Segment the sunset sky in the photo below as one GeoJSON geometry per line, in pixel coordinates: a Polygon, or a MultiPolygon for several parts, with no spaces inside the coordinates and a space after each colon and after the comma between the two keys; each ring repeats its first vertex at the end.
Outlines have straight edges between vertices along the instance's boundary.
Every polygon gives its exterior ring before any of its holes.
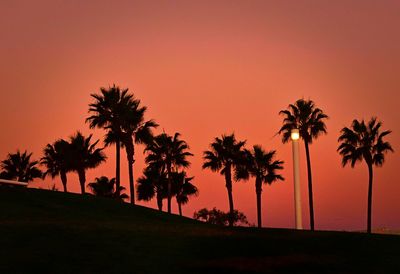
{"type": "MultiPolygon", "coordinates": [[[[276,134],[283,120],[277,113],[299,98],[311,99],[330,116],[327,122],[328,134],[321,137],[311,145],[316,229],[359,230],[366,228],[368,172],[364,162],[353,168],[341,168],[341,159],[336,151],[341,127],[349,126],[352,120],[376,116],[383,121],[383,128],[394,131],[388,138],[396,152],[387,155],[385,166],[375,169],[373,208],[373,228],[400,229],[400,182],[399,177],[400,119],[400,1],[110,1],[2,1],[0,23],[0,116],[2,128],[0,136],[0,160],[18,149],[32,151],[34,159],[40,159],[45,145],[59,138],[66,138],[78,130],[101,139],[105,131],[90,130],[85,122],[91,94],[114,83],[123,88],[127,87],[148,107],[147,118],[154,118],[160,125],[157,134],[164,130],[170,134],[178,131],[188,143],[194,156],[188,174],[193,176],[201,194],[183,207],[184,215],[192,217],[194,211],[204,207],[228,210],[228,200],[223,176],[201,169],[202,154],[214,137],[234,132],[238,138],[247,140],[248,147],[258,143],[268,150],[277,150],[277,157],[285,162],[283,174],[286,180],[263,188],[263,226],[294,227],[294,216],[291,144],[283,144],[276,134]]],[[[233,188],[235,207],[246,214],[251,222],[255,223],[256,208],[254,178],[246,182],[235,182],[233,188]]],[[[113,147],[105,150],[109,161],[87,174],[88,182],[101,175],[115,177],[115,151],[113,147]]],[[[301,159],[303,222],[308,226],[308,208],[305,153],[301,143],[301,159]]],[[[141,146],[136,151],[135,178],[139,177],[144,166],[141,146]]],[[[128,174],[125,152],[122,152],[122,184],[128,188],[128,174]]],[[[69,173],[69,189],[77,192],[79,187],[77,174],[69,173]]],[[[36,180],[31,186],[49,188],[54,182],[36,180]]],[[[155,207],[154,201],[140,204],[155,207]]],[[[53,180],[61,190],[60,179],[53,180]]],[[[175,199],[172,210],[177,213],[175,199]]]]}

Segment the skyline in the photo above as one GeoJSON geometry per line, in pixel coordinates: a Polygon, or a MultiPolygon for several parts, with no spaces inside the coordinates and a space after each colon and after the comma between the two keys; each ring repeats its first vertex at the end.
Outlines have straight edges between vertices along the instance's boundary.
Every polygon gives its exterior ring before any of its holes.
{"type": "MultiPolygon", "coordinates": [[[[388,155],[384,166],[375,170],[373,213],[373,227],[400,228],[400,220],[396,217],[400,204],[397,197],[400,190],[395,169],[400,163],[397,151],[400,144],[397,106],[400,86],[397,73],[400,69],[400,40],[395,31],[400,24],[398,13],[400,6],[396,1],[388,1],[383,5],[369,3],[359,6],[355,2],[329,4],[316,3],[311,7],[299,4],[242,3],[238,2],[209,4],[174,2],[180,4],[121,2],[112,6],[119,17],[108,25],[100,19],[106,18],[111,4],[99,1],[94,5],[87,3],[76,5],[61,1],[53,3],[43,1],[38,4],[26,2],[23,7],[14,3],[1,4],[8,12],[0,21],[7,29],[1,48],[0,80],[3,84],[0,100],[0,115],[4,129],[0,137],[0,159],[17,149],[32,151],[35,159],[39,159],[45,145],[59,138],[66,138],[78,129],[101,140],[104,132],[99,130],[91,131],[85,123],[91,93],[97,93],[100,87],[115,84],[128,89],[148,107],[147,119],[155,119],[160,126],[155,132],[181,133],[195,155],[188,173],[199,188],[200,195],[183,208],[184,215],[191,217],[194,211],[203,207],[227,210],[228,206],[223,177],[201,168],[202,154],[214,137],[235,132],[239,140],[246,139],[249,147],[259,143],[267,150],[277,150],[277,158],[285,161],[283,175],[286,180],[263,188],[263,225],[275,227],[294,227],[294,217],[291,145],[281,143],[280,136],[275,136],[283,120],[277,113],[299,98],[311,99],[331,117],[327,122],[328,134],[315,141],[310,147],[314,179],[315,229],[362,230],[365,222],[368,175],[365,163],[342,169],[340,156],[336,151],[340,128],[350,125],[353,119],[366,119],[376,115],[383,123],[383,128],[394,131],[388,139],[396,152],[388,155]]],[[[252,180],[234,183],[233,190],[236,208],[246,214],[251,222],[255,223],[255,201],[254,184],[252,180]]],[[[301,142],[300,153],[303,223],[308,227],[307,185],[304,146],[301,142]]],[[[88,173],[88,182],[103,175],[114,177],[114,157],[112,148],[106,150],[107,163],[88,173]]],[[[144,166],[141,146],[136,154],[135,179],[139,177],[144,166]]],[[[127,167],[123,151],[121,165],[121,182],[128,187],[127,167]]],[[[70,190],[78,191],[77,175],[69,174],[70,190]]],[[[34,186],[46,187],[47,183],[35,182],[34,186]]],[[[156,207],[154,202],[140,204],[156,207]]],[[[173,213],[178,211],[173,202],[173,213]]]]}

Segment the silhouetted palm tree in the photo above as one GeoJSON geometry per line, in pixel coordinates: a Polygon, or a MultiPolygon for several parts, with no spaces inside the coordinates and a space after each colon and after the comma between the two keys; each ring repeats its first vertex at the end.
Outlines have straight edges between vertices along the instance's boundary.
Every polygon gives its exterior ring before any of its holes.
{"type": "Polygon", "coordinates": [[[71,155],[70,154],[70,146],[68,142],[64,140],[60,139],[52,144],[47,144],[43,151],[44,155],[41,159],[41,164],[45,166],[47,169],[43,174],[43,179],[49,174],[53,179],[57,176],[60,176],[63,187],[64,192],[68,192],[67,189],[67,174],[70,170],[71,155]]]}
{"type": "Polygon", "coordinates": [[[190,166],[190,162],[187,160],[187,156],[193,156],[193,154],[187,151],[189,147],[185,141],[179,139],[180,135],[179,133],[175,133],[174,136],[167,135],[166,133],[162,133],[162,134],[155,136],[152,143],[148,144],[145,150],[148,154],[146,157],[146,163],[154,166],[159,168],[162,172],[167,171],[168,183],[167,191],[168,195],[168,213],[171,213],[172,183],[172,173],[182,167],[185,168],[190,166]]]}
{"type": "Polygon", "coordinates": [[[189,201],[189,197],[192,196],[197,196],[198,194],[198,190],[196,186],[190,181],[192,181],[194,177],[187,177],[185,172],[181,171],[183,172],[174,172],[173,175],[173,192],[176,198],[176,199],[178,206],[179,211],[179,215],[182,216],[182,205],[186,205],[189,201]]]}
{"type": "Polygon", "coordinates": [[[376,121],[378,120],[374,117],[366,124],[363,119],[360,123],[358,120],[353,120],[351,128],[346,127],[341,130],[341,134],[338,141],[341,142],[338,148],[339,155],[342,155],[342,165],[344,166],[349,163],[354,167],[356,162],[364,160],[367,164],[369,173],[368,196],[367,232],[371,233],[372,198],[373,170],[373,166],[382,166],[384,162],[386,153],[393,150],[389,142],[385,142],[383,138],[392,132],[390,130],[381,132],[380,130],[382,123],[376,121]]]}
{"type": "Polygon", "coordinates": [[[78,131],[76,134],[70,137],[71,169],[78,173],[81,190],[82,195],[85,193],[86,173],[87,169],[95,168],[105,161],[106,157],[102,150],[104,148],[96,148],[97,143],[98,145],[99,140],[98,140],[92,144],[91,143],[92,134],[87,138],[78,131]]]}
{"type": "Polygon", "coordinates": [[[21,153],[18,149],[16,153],[9,153],[6,159],[1,162],[0,166],[2,170],[1,174],[1,178],[11,180],[16,180],[22,182],[28,182],[32,181],[36,178],[42,178],[42,173],[37,166],[39,162],[31,160],[32,153],[28,153],[27,151],[21,153]]]}
{"type": "MultiPolygon", "coordinates": [[[[222,138],[216,137],[213,143],[210,144],[211,150],[205,151],[203,157],[204,161],[203,165],[203,169],[209,168],[214,172],[220,171],[220,174],[224,175],[228,194],[229,204],[229,211],[232,217],[234,213],[234,206],[232,190],[232,171],[242,164],[245,159],[244,150],[245,141],[237,141],[233,133],[230,135],[222,135],[222,138]]],[[[233,226],[233,219],[231,219],[230,226],[233,226]]]]}
{"type": "Polygon", "coordinates": [[[285,143],[289,141],[291,136],[291,131],[294,129],[299,129],[300,137],[304,140],[306,154],[308,179],[309,200],[310,220],[310,229],[314,231],[314,213],[313,200],[312,179],[311,164],[309,146],[313,140],[317,138],[322,134],[326,134],[326,126],[324,121],[329,117],[320,109],[316,107],[312,100],[299,99],[294,104],[290,104],[287,110],[283,110],[278,114],[284,115],[283,125],[279,131],[279,134],[282,134],[282,142],[285,143]]]}
{"type": "Polygon", "coordinates": [[[109,179],[109,178],[105,176],[100,176],[102,177],[95,178],[94,182],[89,183],[87,187],[90,189],[95,196],[111,198],[123,201],[123,200],[128,198],[130,197],[126,194],[122,193],[125,189],[124,187],[120,186],[120,190],[117,192],[115,188],[116,186],[115,182],[115,178],[109,179]]]}
{"type": "Polygon", "coordinates": [[[140,100],[132,98],[127,103],[127,110],[124,114],[122,122],[122,143],[124,144],[126,151],[128,163],[129,179],[130,190],[131,196],[131,203],[134,205],[135,201],[134,180],[133,169],[135,149],[134,144],[149,144],[153,138],[152,129],[158,126],[154,120],[144,121],[144,115],[147,107],[140,106],[140,100]]]}
{"type": "Polygon", "coordinates": [[[254,145],[252,151],[246,150],[246,164],[237,169],[236,176],[237,178],[248,179],[250,176],[255,177],[255,184],[257,204],[257,211],[258,227],[262,227],[261,201],[262,187],[262,183],[271,184],[276,181],[285,179],[281,175],[276,173],[279,170],[283,170],[283,161],[274,160],[276,151],[266,152],[262,147],[258,145],[254,145]]]}
{"type": "Polygon", "coordinates": [[[158,210],[162,211],[163,207],[163,199],[168,199],[167,187],[168,189],[168,181],[166,172],[161,170],[161,169],[151,165],[150,165],[144,169],[142,176],[138,178],[137,183],[137,196],[139,201],[149,201],[155,197],[156,197],[157,201],[158,210]]]}
{"type": "Polygon", "coordinates": [[[115,144],[116,148],[116,181],[117,191],[119,190],[120,182],[120,156],[122,133],[122,123],[129,109],[129,105],[134,95],[128,94],[128,89],[121,90],[115,83],[112,87],[106,88],[100,88],[100,94],[91,94],[91,97],[94,98],[94,102],[89,105],[89,113],[93,114],[85,120],[89,122],[90,128],[96,128],[94,127],[105,129],[107,132],[104,142],[106,146],[115,144]]]}

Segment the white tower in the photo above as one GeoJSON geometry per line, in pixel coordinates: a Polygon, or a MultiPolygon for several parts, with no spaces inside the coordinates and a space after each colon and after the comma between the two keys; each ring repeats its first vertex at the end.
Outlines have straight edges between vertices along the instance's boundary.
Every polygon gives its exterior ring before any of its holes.
{"type": "Polygon", "coordinates": [[[301,199],[300,180],[299,157],[299,140],[300,136],[299,131],[298,129],[293,129],[291,132],[292,147],[293,155],[293,160],[294,182],[294,191],[295,213],[295,219],[296,229],[303,229],[302,224],[302,220],[301,199]]]}

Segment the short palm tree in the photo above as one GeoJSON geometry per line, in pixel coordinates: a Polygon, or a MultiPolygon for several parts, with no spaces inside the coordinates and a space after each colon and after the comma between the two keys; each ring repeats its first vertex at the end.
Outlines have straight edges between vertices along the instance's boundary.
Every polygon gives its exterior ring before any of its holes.
{"type": "Polygon", "coordinates": [[[145,121],[144,116],[147,107],[140,106],[140,100],[134,99],[133,96],[127,104],[127,110],[122,121],[122,138],[121,140],[126,150],[127,157],[128,163],[129,181],[131,198],[131,203],[134,205],[135,201],[134,180],[133,169],[135,149],[134,144],[147,144],[151,143],[153,136],[152,129],[158,126],[153,120],[145,121]]]}
{"type": "Polygon", "coordinates": [[[1,176],[3,179],[16,180],[22,182],[28,182],[32,181],[36,178],[42,178],[42,173],[37,166],[39,162],[31,160],[32,153],[25,151],[22,154],[19,150],[15,153],[9,153],[6,159],[0,163],[1,170],[2,168],[1,176]]]}
{"type": "Polygon", "coordinates": [[[306,154],[308,181],[309,199],[310,221],[310,229],[314,231],[314,213],[313,200],[312,179],[311,164],[309,146],[313,140],[317,138],[322,134],[326,134],[326,128],[325,121],[328,117],[321,109],[317,108],[312,100],[299,99],[294,104],[290,104],[287,110],[283,110],[278,113],[284,116],[283,125],[278,133],[282,135],[282,142],[285,143],[289,141],[291,136],[291,131],[294,129],[299,129],[300,137],[304,140],[306,154]]]}
{"type": "Polygon", "coordinates": [[[138,178],[137,183],[137,196],[139,201],[149,201],[155,197],[156,197],[158,209],[162,212],[163,206],[163,200],[168,198],[167,187],[168,189],[168,181],[166,172],[154,166],[150,165],[144,169],[142,176],[138,178]]]}
{"type": "Polygon", "coordinates": [[[368,195],[368,205],[367,228],[367,232],[371,233],[372,201],[373,171],[373,167],[374,165],[378,167],[382,166],[384,162],[386,153],[393,150],[389,142],[383,140],[384,137],[391,133],[391,130],[381,132],[382,123],[373,118],[367,123],[363,121],[353,120],[351,127],[345,127],[341,130],[341,134],[338,140],[340,143],[338,150],[339,154],[342,155],[342,165],[346,166],[349,162],[353,168],[357,162],[364,160],[368,167],[369,174],[368,195]]]}
{"type": "Polygon", "coordinates": [[[129,198],[129,196],[123,193],[125,189],[124,187],[120,186],[120,190],[117,192],[115,188],[115,178],[109,179],[109,178],[105,176],[100,176],[102,177],[95,178],[94,182],[89,183],[87,187],[90,189],[95,196],[111,198],[123,201],[125,199],[129,198]]]}
{"type": "Polygon", "coordinates": [[[276,172],[283,169],[283,161],[278,160],[274,160],[277,151],[266,152],[260,145],[254,145],[252,150],[246,150],[246,164],[238,168],[236,174],[237,178],[247,179],[251,176],[255,178],[255,185],[257,205],[257,213],[258,227],[262,227],[261,201],[262,187],[263,183],[271,185],[274,182],[281,180],[283,181],[285,179],[279,174],[276,172]]]}
{"type": "MultiPolygon", "coordinates": [[[[234,206],[232,190],[232,172],[239,166],[244,163],[245,157],[244,150],[245,141],[237,141],[235,135],[231,134],[232,135],[222,135],[222,138],[216,137],[213,143],[210,144],[211,150],[205,151],[203,157],[204,161],[203,165],[203,169],[209,168],[214,172],[220,172],[220,174],[225,176],[225,181],[228,194],[229,206],[229,212],[232,217],[234,213],[234,206]]],[[[230,226],[233,226],[233,220],[231,217],[230,222],[230,226]]]]}
{"type": "Polygon", "coordinates": [[[70,137],[70,142],[71,164],[70,168],[78,173],[81,190],[81,194],[85,194],[86,172],[87,169],[95,168],[105,161],[106,157],[102,150],[104,148],[96,148],[99,141],[98,139],[95,143],[91,143],[92,134],[87,137],[83,136],[79,131],[76,134],[70,137]]]}
{"type": "Polygon", "coordinates": [[[182,205],[184,205],[188,203],[191,196],[197,196],[198,194],[198,190],[196,186],[192,183],[192,181],[194,177],[187,177],[186,173],[184,171],[180,172],[177,172],[173,173],[173,191],[178,205],[179,215],[182,216],[182,205]]]}
{"type": "Polygon", "coordinates": [[[94,127],[105,129],[107,133],[104,141],[106,146],[115,144],[116,150],[116,181],[117,191],[119,190],[120,182],[120,155],[122,135],[122,126],[123,120],[129,110],[129,106],[134,95],[128,94],[128,89],[121,90],[115,83],[112,87],[106,88],[100,88],[100,94],[91,94],[91,96],[95,101],[89,105],[89,111],[92,115],[85,120],[89,123],[90,128],[96,128],[94,127]]]}
{"type": "Polygon", "coordinates": [[[60,176],[63,187],[64,192],[68,192],[67,189],[67,174],[70,170],[70,163],[71,159],[70,154],[70,147],[68,142],[62,139],[56,141],[52,144],[47,144],[43,151],[44,155],[41,159],[40,163],[45,166],[47,170],[43,174],[43,179],[49,174],[53,179],[57,176],[60,176]]]}
{"type": "Polygon", "coordinates": [[[145,150],[148,153],[145,160],[147,164],[152,165],[167,173],[168,185],[167,190],[168,198],[168,213],[171,213],[172,185],[172,173],[178,171],[179,168],[186,168],[190,166],[190,163],[187,159],[188,156],[193,156],[193,154],[188,151],[189,147],[186,142],[180,139],[180,133],[175,133],[173,137],[165,133],[163,133],[154,137],[152,142],[148,144],[145,150]]]}

